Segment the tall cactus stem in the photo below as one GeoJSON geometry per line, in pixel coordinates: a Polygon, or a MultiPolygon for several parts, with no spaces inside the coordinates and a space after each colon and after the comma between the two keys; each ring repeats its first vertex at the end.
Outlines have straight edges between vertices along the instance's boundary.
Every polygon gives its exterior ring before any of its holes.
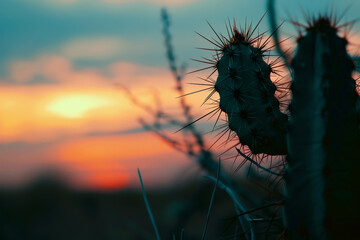
{"type": "Polygon", "coordinates": [[[299,37],[297,52],[292,62],[294,77],[291,88],[292,92],[292,101],[290,107],[291,116],[289,122],[287,168],[285,177],[286,187],[285,216],[289,239],[345,239],[358,231],[359,218],[360,188],[358,178],[360,163],[358,120],[356,112],[356,103],[358,96],[355,89],[355,81],[351,78],[354,67],[353,63],[346,51],[347,41],[338,36],[336,27],[332,25],[331,19],[324,17],[319,17],[308,28],[305,37],[299,37]]]}

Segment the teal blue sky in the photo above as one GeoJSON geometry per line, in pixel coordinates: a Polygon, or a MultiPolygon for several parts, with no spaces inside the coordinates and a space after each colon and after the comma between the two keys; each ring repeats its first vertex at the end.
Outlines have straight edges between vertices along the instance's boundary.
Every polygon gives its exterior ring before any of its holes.
{"type": "MultiPolygon", "coordinates": [[[[173,5],[170,1],[127,1],[123,3],[106,3],[106,1],[81,0],[77,1],[65,0],[2,0],[0,4],[0,65],[3,73],[4,66],[10,61],[17,59],[29,59],[40,54],[51,52],[56,53],[62,45],[74,39],[92,38],[102,36],[121,38],[129,51],[115,55],[110,58],[95,61],[94,59],[77,59],[76,64],[81,67],[88,64],[101,66],[114,60],[121,61],[128,61],[153,66],[163,66],[167,63],[164,57],[163,39],[161,34],[160,7],[167,7],[173,24],[171,29],[173,36],[178,58],[191,64],[187,59],[199,56],[204,53],[195,49],[195,47],[208,44],[193,32],[197,31],[206,35],[212,35],[206,23],[206,19],[220,32],[224,32],[224,23],[228,18],[242,21],[247,17],[248,21],[257,21],[266,10],[265,0],[203,0],[183,1],[187,3],[173,5]]],[[[352,0],[334,1],[321,0],[317,1],[305,0],[301,1],[289,0],[278,0],[277,5],[279,21],[286,20],[286,10],[293,16],[297,16],[300,21],[303,19],[300,7],[309,13],[325,12],[333,5],[338,14],[350,6],[346,16],[347,20],[357,19],[360,8],[360,2],[352,0]]],[[[283,30],[293,34],[294,28],[288,24],[285,24],[283,30]]],[[[265,30],[268,26],[266,18],[261,27],[265,30]]],[[[354,30],[358,30],[360,25],[355,25],[354,30]]]]}

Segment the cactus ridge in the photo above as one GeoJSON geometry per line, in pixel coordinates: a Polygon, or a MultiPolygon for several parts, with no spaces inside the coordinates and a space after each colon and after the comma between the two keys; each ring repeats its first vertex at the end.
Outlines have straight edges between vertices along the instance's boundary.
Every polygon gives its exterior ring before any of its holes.
{"type": "Polygon", "coordinates": [[[280,111],[280,105],[286,105],[285,95],[280,95],[280,100],[275,96],[276,92],[280,92],[286,88],[281,85],[279,88],[270,80],[270,74],[274,73],[280,76],[278,69],[281,65],[279,56],[269,64],[271,45],[269,48],[270,36],[265,37],[265,33],[253,36],[255,32],[264,15],[253,29],[245,24],[244,29],[238,30],[234,22],[232,32],[230,24],[226,26],[228,37],[219,34],[210,26],[218,39],[209,39],[199,34],[202,37],[214,45],[215,49],[205,49],[216,51],[212,59],[205,58],[196,61],[210,65],[209,67],[197,70],[213,69],[209,77],[204,79],[206,88],[202,90],[210,90],[211,92],[204,102],[208,101],[216,91],[219,95],[221,100],[213,100],[217,107],[216,115],[225,112],[227,123],[226,128],[223,133],[229,132],[229,136],[233,132],[238,136],[240,144],[247,147],[251,152],[251,154],[282,155],[286,154],[286,136],[288,116],[280,111]],[[218,75],[216,81],[210,77],[217,71],[218,75]]]}

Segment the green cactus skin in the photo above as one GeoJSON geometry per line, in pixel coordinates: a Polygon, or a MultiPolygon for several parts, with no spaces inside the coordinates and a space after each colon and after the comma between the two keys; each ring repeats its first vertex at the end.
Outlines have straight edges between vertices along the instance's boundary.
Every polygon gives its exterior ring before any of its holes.
{"type": "Polygon", "coordinates": [[[229,127],[232,131],[236,132],[241,144],[248,146],[253,154],[257,154],[264,153],[270,155],[281,155],[286,154],[286,130],[288,117],[279,110],[279,101],[274,95],[277,88],[270,79],[270,74],[273,70],[271,66],[266,63],[263,58],[265,44],[257,47],[250,44],[256,41],[250,39],[249,34],[249,30],[244,33],[239,32],[234,25],[232,37],[227,42],[221,50],[221,54],[216,64],[218,75],[214,88],[220,94],[220,101],[219,106],[222,111],[226,113],[229,127]]]}
{"type": "Polygon", "coordinates": [[[292,85],[292,101],[289,109],[291,113],[289,118],[287,169],[285,177],[286,186],[285,213],[287,232],[287,239],[354,239],[358,236],[360,220],[360,187],[359,183],[360,157],[360,139],[358,129],[358,120],[356,110],[357,96],[355,82],[352,78],[353,63],[346,51],[347,41],[337,35],[337,30],[331,19],[320,17],[307,28],[307,35],[299,38],[297,52],[292,62],[294,73],[292,85]]]}

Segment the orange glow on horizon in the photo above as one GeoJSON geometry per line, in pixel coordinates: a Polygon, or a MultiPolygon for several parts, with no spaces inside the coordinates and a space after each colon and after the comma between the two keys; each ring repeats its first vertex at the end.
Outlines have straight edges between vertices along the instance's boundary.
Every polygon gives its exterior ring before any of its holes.
{"type": "Polygon", "coordinates": [[[63,161],[70,162],[87,164],[88,166],[92,165],[98,168],[102,168],[101,164],[117,164],[131,158],[137,157],[142,157],[154,155],[166,152],[172,150],[166,144],[152,135],[144,133],[142,134],[122,135],[116,136],[110,136],[90,137],[73,140],[60,144],[56,145],[53,154],[63,161]]]}
{"type": "Polygon", "coordinates": [[[80,185],[80,188],[107,189],[113,189],[126,187],[130,180],[129,170],[139,168],[139,159],[144,159],[141,163],[142,168],[150,168],[158,165],[156,162],[147,160],[153,156],[158,156],[161,154],[170,154],[173,150],[163,142],[152,135],[144,133],[138,134],[114,136],[81,138],[76,140],[71,140],[65,143],[59,144],[50,149],[48,154],[52,156],[62,165],[70,167],[69,171],[77,171],[81,174],[82,172],[88,173],[81,178],[79,176],[73,185],[80,185]]]}
{"type": "Polygon", "coordinates": [[[89,189],[114,190],[123,188],[129,185],[130,175],[126,173],[120,173],[116,174],[105,172],[96,172],[98,173],[93,173],[90,178],[87,178],[85,182],[81,183],[81,181],[73,184],[76,186],[82,189],[89,189]]]}

